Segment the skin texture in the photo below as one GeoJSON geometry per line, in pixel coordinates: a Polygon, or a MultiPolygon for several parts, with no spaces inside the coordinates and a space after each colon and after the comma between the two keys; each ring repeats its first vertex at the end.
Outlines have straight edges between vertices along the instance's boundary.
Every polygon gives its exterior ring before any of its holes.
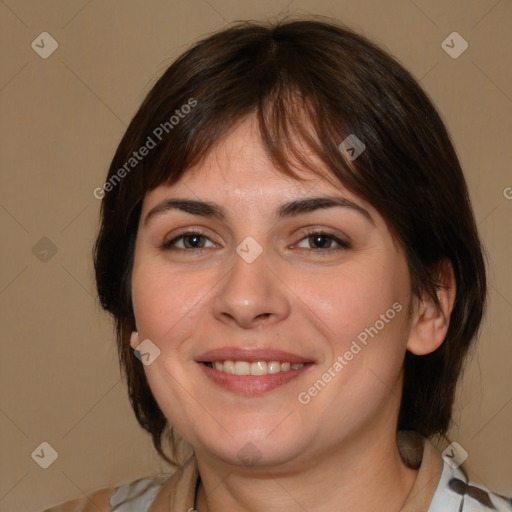
{"type": "MultiPolygon", "coordinates": [[[[145,195],[137,239],[132,280],[133,305],[140,341],[150,339],[162,352],[145,370],[152,392],[170,423],[192,444],[197,457],[201,477],[196,506],[198,510],[271,510],[345,511],[400,510],[417,474],[402,463],[394,440],[401,393],[403,359],[407,349],[419,355],[433,351],[442,343],[448,326],[427,296],[419,300],[411,295],[410,277],[404,253],[392,237],[381,215],[369,204],[343,188],[304,171],[305,183],[280,174],[267,159],[253,119],[249,117],[228,135],[203,162],[188,170],[174,186],[162,185],[145,195]],[[272,348],[288,351],[314,362],[297,379],[266,393],[248,396],[223,389],[206,377],[197,358],[205,351],[221,347],[272,348]],[[298,394],[308,390],[351,346],[352,341],[398,302],[402,309],[345,365],[307,404],[299,403],[298,394]],[[367,211],[371,219],[349,207],[326,208],[278,220],[273,213],[284,201],[311,196],[334,196],[348,199],[367,211]],[[150,210],[167,198],[182,198],[215,202],[226,210],[225,220],[173,210],[151,216],[146,226],[145,219],[150,210]],[[249,235],[263,248],[259,257],[250,264],[237,254],[236,247],[249,235]],[[183,248],[195,240],[180,238],[167,250],[160,246],[191,229],[201,231],[206,238],[194,239],[204,245],[203,250],[183,248]],[[328,238],[316,243],[310,232],[326,231],[351,244],[347,250],[328,238]],[[238,454],[249,442],[260,460],[248,467],[238,454]]],[[[447,267],[439,296],[447,319],[453,306],[454,290],[452,274],[447,267]]],[[[138,346],[134,335],[131,347],[138,346]]]]}

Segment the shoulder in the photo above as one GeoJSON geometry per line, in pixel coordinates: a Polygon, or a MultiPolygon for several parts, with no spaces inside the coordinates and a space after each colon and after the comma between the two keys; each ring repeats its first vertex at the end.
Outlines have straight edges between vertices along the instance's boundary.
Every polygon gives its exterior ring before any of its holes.
{"type": "Polygon", "coordinates": [[[168,479],[169,475],[157,475],[150,477],[137,479],[126,484],[115,487],[102,488],[94,491],[83,497],[71,500],[50,508],[40,512],[110,512],[114,510],[117,512],[145,512],[151,504],[164,482],[168,479]]]}
{"type": "Polygon", "coordinates": [[[117,489],[115,486],[110,488],[105,488],[94,491],[84,497],[70,500],[56,506],[45,509],[40,512],[96,512],[100,511],[102,512],[111,510],[110,499],[115,493],[117,489]]]}

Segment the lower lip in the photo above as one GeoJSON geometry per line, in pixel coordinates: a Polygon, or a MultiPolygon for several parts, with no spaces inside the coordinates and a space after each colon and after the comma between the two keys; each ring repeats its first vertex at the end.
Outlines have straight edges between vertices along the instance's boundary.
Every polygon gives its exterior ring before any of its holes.
{"type": "Polygon", "coordinates": [[[229,391],[244,395],[259,395],[273,390],[292,381],[300,376],[312,366],[312,364],[306,364],[301,368],[273,374],[268,374],[259,376],[245,375],[236,375],[230,374],[213,369],[202,363],[198,363],[207,377],[216,384],[229,391]]]}

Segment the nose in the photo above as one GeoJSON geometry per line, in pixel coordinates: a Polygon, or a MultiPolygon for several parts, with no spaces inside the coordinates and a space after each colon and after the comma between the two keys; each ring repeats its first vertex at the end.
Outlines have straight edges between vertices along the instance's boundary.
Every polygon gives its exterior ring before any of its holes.
{"type": "Polygon", "coordinates": [[[290,291],[270,266],[270,262],[264,250],[255,261],[249,263],[236,253],[233,256],[232,266],[217,288],[216,294],[212,300],[214,318],[226,324],[232,324],[244,329],[250,329],[260,325],[276,323],[286,318],[290,313],[290,291]]]}

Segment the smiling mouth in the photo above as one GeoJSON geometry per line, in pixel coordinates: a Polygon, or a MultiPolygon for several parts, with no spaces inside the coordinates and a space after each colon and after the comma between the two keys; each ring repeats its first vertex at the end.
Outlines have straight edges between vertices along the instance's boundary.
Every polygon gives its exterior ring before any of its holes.
{"type": "Polygon", "coordinates": [[[295,371],[303,368],[306,363],[297,363],[283,362],[275,360],[269,361],[256,361],[252,362],[246,361],[242,361],[224,360],[226,361],[203,362],[206,366],[219,372],[231,375],[248,376],[260,376],[285,372],[295,371]]]}

